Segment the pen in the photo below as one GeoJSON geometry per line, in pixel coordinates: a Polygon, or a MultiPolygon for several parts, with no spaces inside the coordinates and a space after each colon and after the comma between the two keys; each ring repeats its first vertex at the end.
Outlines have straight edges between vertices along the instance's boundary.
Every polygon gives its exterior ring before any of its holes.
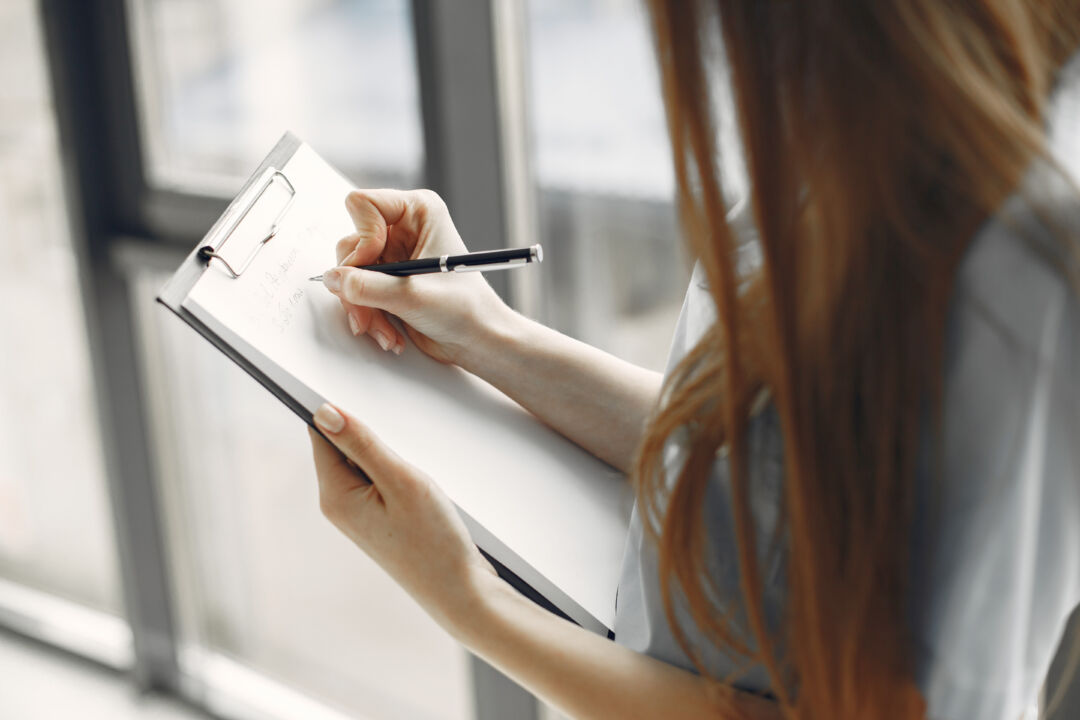
{"type": "MultiPolygon", "coordinates": [[[[486,271],[521,267],[533,262],[537,263],[542,262],[543,255],[541,245],[537,244],[530,247],[474,252],[461,255],[445,255],[391,263],[362,266],[361,269],[376,271],[397,276],[407,276],[419,274],[434,273],[478,271],[486,271]]],[[[323,274],[309,278],[310,281],[323,281],[323,274]]]]}

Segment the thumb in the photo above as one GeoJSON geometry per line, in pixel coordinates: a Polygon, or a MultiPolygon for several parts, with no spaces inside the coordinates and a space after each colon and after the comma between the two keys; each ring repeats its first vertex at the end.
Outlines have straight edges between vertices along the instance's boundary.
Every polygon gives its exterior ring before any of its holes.
{"type": "Polygon", "coordinates": [[[324,283],[328,289],[340,298],[351,304],[382,309],[399,316],[407,303],[407,294],[410,287],[409,278],[395,276],[384,273],[345,266],[332,268],[324,274],[324,283]]]}
{"type": "Polygon", "coordinates": [[[314,412],[313,419],[326,438],[373,483],[384,497],[392,497],[407,478],[412,477],[411,468],[364,424],[349,414],[328,403],[324,403],[314,412]]]}

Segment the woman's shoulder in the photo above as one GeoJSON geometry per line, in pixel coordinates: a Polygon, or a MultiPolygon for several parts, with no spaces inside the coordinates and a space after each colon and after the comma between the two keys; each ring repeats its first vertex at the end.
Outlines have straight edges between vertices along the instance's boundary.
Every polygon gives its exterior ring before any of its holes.
{"type": "Polygon", "coordinates": [[[958,327],[984,325],[993,329],[1005,343],[1008,352],[1034,360],[1039,354],[1048,319],[1056,318],[1063,333],[1076,334],[1079,321],[1077,296],[1080,291],[1080,52],[1058,74],[1055,91],[1046,109],[1047,157],[1036,159],[1018,187],[973,238],[958,270],[950,318],[954,334],[958,327]]]}
{"type": "Polygon", "coordinates": [[[949,321],[950,336],[972,327],[984,327],[999,335],[1004,351],[1032,361],[1038,356],[1047,331],[1046,324],[1051,319],[1064,330],[1075,329],[1080,317],[1077,313],[1077,296],[1080,284],[1080,192],[1051,168],[1041,167],[1033,170],[1021,189],[1006,201],[1000,210],[986,222],[973,239],[957,271],[949,321]]]}
{"type": "Polygon", "coordinates": [[[1076,527],[1080,526],[1080,459],[1074,443],[1080,435],[1080,304],[1078,300],[1080,197],[1056,168],[1034,167],[1023,186],[975,236],[958,271],[946,334],[940,475],[927,469],[926,478],[935,478],[933,512],[923,518],[929,532],[926,556],[916,560],[916,647],[919,682],[935,715],[981,718],[1018,717],[1042,681],[1068,614],[1080,598],[1080,547],[1076,543],[1076,527]]]}

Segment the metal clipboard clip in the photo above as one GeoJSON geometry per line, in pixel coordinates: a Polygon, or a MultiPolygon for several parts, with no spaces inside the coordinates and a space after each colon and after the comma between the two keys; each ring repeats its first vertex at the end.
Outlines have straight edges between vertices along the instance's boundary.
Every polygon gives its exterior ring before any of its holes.
{"type": "Polygon", "coordinates": [[[216,244],[210,243],[199,248],[198,255],[208,262],[217,259],[235,280],[251,265],[255,257],[265,244],[275,237],[282,221],[295,199],[296,191],[289,179],[280,171],[273,167],[267,167],[259,181],[253,186],[257,190],[239,213],[225,226],[218,233],[221,238],[216,244]],[[289,194],[288,200],[274,218],[265,235],[257,242],[240,264],[236,268],[221,253],[222,248],[232,236],[240,224],[275,182],[281,182],[289,194]]]}

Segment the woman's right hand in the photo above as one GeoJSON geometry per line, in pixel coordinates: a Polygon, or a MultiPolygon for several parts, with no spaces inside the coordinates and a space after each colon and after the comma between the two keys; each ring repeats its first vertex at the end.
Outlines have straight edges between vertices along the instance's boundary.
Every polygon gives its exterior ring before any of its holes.
{"type": "Polygon", "coordinates": [[[404,339],[385,315],[398,316],[416,347],[441,362],[460,363],[464,352],[477,347],[488,324],[511,313],[480,273],[454,274],[438,273],[401,277],[361,269],[357,266],[468,252],[438,194],[427,190],[406,191],[384,189],[352,191],[345,200],[356,231],[337,242],[338,267],[324,273],[324,283],[341,301],[349,317],[349,325],[355,335],[368,334],[385,350],[403,351],[404,339]]]}
{"type": "Polygon", "coordinates": [[[328,288],[340,298],[358,334],[369,333],[378,343],[378,334],[386,333],[388,349],[403,349],[404,341],[387,316],[398,316],[415,345],[434,359],[458,365],[494,386],[547,424],[598,457],[624,471],[629,471],[640,435],[659,395],[661,374],[639,368],[516,314],[503,303],[480,273],[436,273],[399,277],[355,268],[369,264],[464,253],[466,249],[441,198],[429,191],[367,190],[351,192],[345,202],[357,231],[341,240],[337,247],[339,266],[323,274],[328,288]]]}

